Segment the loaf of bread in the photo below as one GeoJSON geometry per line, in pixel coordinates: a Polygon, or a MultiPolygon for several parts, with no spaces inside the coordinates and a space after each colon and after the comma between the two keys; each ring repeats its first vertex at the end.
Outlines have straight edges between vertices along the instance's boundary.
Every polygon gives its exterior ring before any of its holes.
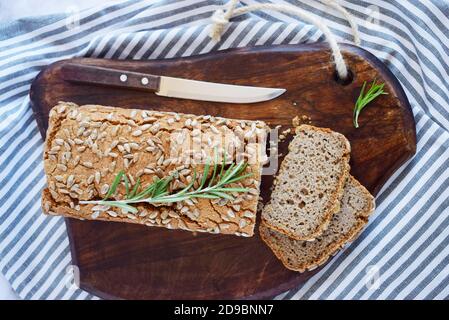
{"type": "Polygon", "coordinates": [[[303,272],[307,270],[312,270],[325,262],[341,248],[346,243],[355,239],[367,223],[369,215],[374,211],[374,199],[366,189],[354,178],[350,176],[345,184],[343,196],[341,200],[340,211],[334,214],[328,228],[318,237],[313,241],[295,240],[262,224],[259,231],[262,239],[271,249],[287,268],[296,271],[303,272]]]}
{"type": "MultiPolygon", "coordinates": [[[[254,231],[263,157],[265,148],[266,126],[262,121],[235,120],[209,116],[201,116],[133,109],[126,109],[92,105],[78,106],[72,103],[61,102],[51,110],[44,152],[44,166],[47,179],[47,187],[43,192],[42,204],[44,213],[74,218],[136,223],[152,226],[245,236],[252,236],[254,231]],[[142,187],[151,184],[156,177],[162,178],[177,173],[167,189],[172,192],[184,188],[193,178],[194,169],[197,174],[196,186],[200,183],[206,159],[210,159],[219,149],[220,156],[226,153],[228,162],[235,160],[238,148],[243,149],[241,153],[248,163],[246,170],[251,176],[229,186],[247,187],[248,192],[234,193],[234,200],[194,198],[170,204],[154,205],[143,203],[132,204],[139,210],[136,215],[114,207],[80,203],[80,201],[100,200],[104,197],[118,172],[123,169],[132,185],[139,177],[142,187]]],[[[123,199],[126,192],[123,182],[111,198],[117,200],[123,199]]]]}
{"type": "Polygon", "coordinates": [[[283,233],[296,240],[312,240],[323,232],[329,223],[333,214],[339,210],[340,200],[343,194],[343,188],[349,172],[349,165],[350,145],[348,141],[343,135],[324,128],[319,128],[307,125],[302,125],[296,128],[296,134],[289,146],[289,151],[282,163],[275,181],[274,189],[269,202],[262,211],[262,218],[265,226],[277,231],[283,233]]]}

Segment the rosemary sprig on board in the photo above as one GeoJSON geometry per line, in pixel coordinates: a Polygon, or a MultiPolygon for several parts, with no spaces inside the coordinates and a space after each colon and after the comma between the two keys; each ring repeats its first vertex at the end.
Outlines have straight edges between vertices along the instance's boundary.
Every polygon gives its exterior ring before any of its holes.
{"type": "Polygon", "coordinates": [[[219,170],[217,161],[214,161],[212,173],[208,183],[207,182],[211,167],[210,161],[206,163],[199,187],[195,189],[193,188],[197,177],[196,169],[194,172],[191,182],[183,189],[177,192],[170,194],[167,187],[174,177],[173,175],[161,179],[157,178],[154,182],[141,190],[140,179],[137,180],[132,190],[130,190],[128,179],[124,171],[120,171],[116,176],[107,193],[104,199],[96,201],[80,201],[80,204],[96,204],[121,208],[126,212],[137,213],[137,209],[132,205],[136,203],[147,203],[154,204],[178,202],[194,198],[202,198],[215,199],[222,198],[232,200],[233,196],[229,193],[240,192],[247,192],[248,188],[234,187],[229,187],[226,185],[240,181],[251,176],[251,173],[245,173],[248,163],[243,161],[237,164],[233,163],[225,170],[226,161],[225,156],[219,170]],[[118,185],[123,181],[125,185],[126,197],[122,200],[107,200],[116,192],[118,185]]]}
{"type": "Polygon", "coordinates": [[[355,104],[353,115],[353,123],[355,128],[359,128],[358,119],[360,113],[365,106],[379,96],[388,94],[383,90],[384,86],[384,83],[378,85],[374,79],[371,86],[365,94],[366,80],[363,85],[359,96],[355,104]]]}

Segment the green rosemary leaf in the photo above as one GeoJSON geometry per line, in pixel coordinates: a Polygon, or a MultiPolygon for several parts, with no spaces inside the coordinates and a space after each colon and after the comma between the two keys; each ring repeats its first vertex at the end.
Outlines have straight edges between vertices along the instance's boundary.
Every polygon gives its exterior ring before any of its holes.
{"type": "Polygon", "coordinates": [[[215,161],[211,180],[205,188],[210,169],[210,165],[209,161],[205,166],[200,185],[196,190],[194,187],[197,175],[196,169],[194,169],[193,178],[185,188],[178,192],[171,194],[168,190],[168,186],[174,177],[174,174],[161,179],[157,177],[155,181],[138,193],[141,183],[139,178],[130,193],[129,188],[129,180],[124,172],[119,172],[115,178],[113,183],[109,191],[114,192],[123,177],[126,190],[126,199],[118,201],[110,201],[106,200],[96,201],[82,201],[79,203],[95,203],[119,207],[128,212],[136,213],[138,210],[131,205],[135,203],[170,203],[183,201],[194,198],[219,199],[235,199],[231,193],[243,192],[247,192],[248,188],[236,187],[226,187],[226,185],[246,178],[252,175],[252,173],[244,174],[248,164],[244,161],[237,164],[231,163],[225,171],[224,167],[226,164],[226,156],[224,156],[223,163],[218,176],[218,160],[215,154],[215,161]]]}
{"type": "Polygon", "coordinates": [[[159,180],[156,185],[154,190],[153,191],[152,195],[151,193],[151,198],[155,198],[160,197],[161,192],[160,189],[161,184],[162,180],[159,180]]]}
{"type": "Polygon", "coordinates": [[[200,185],[198,189],[198,191],[202,190],[205,183],[209,174],[210,165],[209,161],[205,164],[203,174],[200,185]]]}
{"type": "Polygon", "coordinates": [[[196,178],[197,172],[196,174],[196,169],[194,169],[194,172],[193,177],[190,183],[183,189],[179,192],[176,194],[180,195],[185,193],[193,187],[195,180],[196,182],[196,178]]]}
{"type": "Polygon", "coordinates": [[[226,163],[226,152],[223,152],[223,160],[222,165],[220,171],[219,177],[221,178],[223,174],[223,171],[225,167],[226,163]]]}
{"type": "Polygon", "coordinates": [[[154,183],[154,187],[150,195],[151,198],[155,197],[157,194],[158,188],[161,182],[161,179],[158,177],[157,176],[155,181],[154,179],[153,185],[154,183]]]}
{"type": "Polygon", "coordinates": [[[122,169],[116,176],[111,185],[107,193],[103,199],[104,200],[105,200],[111,197],[116,191],[117,187],[120,182],[122,178],[122,177],[125,173],[122,169]]]}
{"type": "Polygon", "coordinates": [[[126,198],[128,199],[129,195],[129,182],[128,178],[126,174],[123,174],[124,183],[125,183],[126,198]]]}
{"type": "Polygon", "coordinates": [[[221,197],[212,194],[206,193],[200,193],[196,194],[193,194],[189,197],[194,198],[203,198],[214,199],[218,199],[221,197]]]}
{"type": "Polygon", "coordinates": [[[139,176],[129,196],[130,199],[134,198],[137,192],[139,187],[140,187],[140,178],[139,176]]]}
{"type": "Polygon", "coordinates": [[[226,177],[224,178],[222,183],[224,184],[228,183],[228,179],[229,180],[236,176],[237,174],[240,170],[245,164],[244,162],[241,162],[234,167],[231,166],[232,170],[227,175],[225,174],[226,177]]]}
{"type": "Polygon", "coordinates": [[[127,212],[136,213],[139,211],[134,207],[125,203],[116,201],[108,201],[104,203],[111,206],[113,206],[118,207],[122,209],[127,212]]]}
{"type": "Polygon", "coordinates": [[[155,194],[159,196],[163,193],[167,191],[168,185],[172,180],[173,178],[173,176],[169,176],[169,177],[159,180],[157,186],[156,185],[156,190],[155,194]]]}
{"type": "Polygon", "coordinates": [[[169,193],[168,191],[166,191],[162,192],[162,193],[157,196],[159,197],[164,197],[170,194],[169,193]]]}
{"type": "Polygon", "coordinates": [[[358,98],[355,104],[353,114],[353,124],[355,128],[359,128],[358,119],[360,114],[363,108],[367,105],[372,101],[381,95],[385,95],[389,93],[384,92],[383,87],[384,89],[384,84],[377,84],[375,79],[365,94],[366,84],[366,80],[362,87],[358,98]]]}
{"type": "Polygon", "coordinates": [[[246,162],[244,162],[240,169],[234,174],[237,175],[241,175],[246,169],[248,165],[248,163],[246,162]]]}
{"type": "Polygon", "coordinates": [[[365,81],[362,86],[360,93],[358,97],[355,105],[357,105],[355,106],[361,105],[361,101],[362,101],[365,95],[364,90],[365,92],[366,85],[366,81],[365,81]]]}
{"type": "Polygon", "coordinates": [[[212,186],[213,183],[215,179],[217,173],[218,165],[218,154],[217,147],[214,147],[214,164],[212,176],[209,182],[208,187],[212,186]]]}
{"type": "Polygon", "coordinates": [[[223,181],[227,178],[234,168],[236,166],[235,163],[232,163],[226,170],[223,175],[222,175],[220,180],[223,181]]]}
{"type": "Polygon", "coordinates": [[[249,189],[248,188],[230,187],[225,187],[221,188],[214,188],[214,191],[225,192],[248,192],[249,189]]]}
{"type": "Polygon", "coordinates": [[[154,201],[150,199],[146,202],[153,203],[169,203],[178,202],[186,200],[190,198],[190,197],[186,195],[184,196],[179,196],[173,197],[169,196],[160,198],[154,199],[154,201]]]}
{"type": "Polygon", "coordinates": [[[228,184],[232,183],[237,182],[244,179],[252,176],[253,174],[251,173],[249,173],[244,175],[238,176],[227,181],[226,184],[228,184]]]}
{"type": "Polygon", "coordinates": [[[215,196],[219,198],[222,198],[230,200],[234,200],[234,197],[224,192],[217,191],[213,191],[211,192],[210,193],[210,194],[215,196]]]}
{"type": "Polygon", "coordinates": [[[134,199],[140,199],[144,198],[152,193],[155,187],[155,183],[153,183],[151,184],[141,192],[134,197],[134,199]]]}

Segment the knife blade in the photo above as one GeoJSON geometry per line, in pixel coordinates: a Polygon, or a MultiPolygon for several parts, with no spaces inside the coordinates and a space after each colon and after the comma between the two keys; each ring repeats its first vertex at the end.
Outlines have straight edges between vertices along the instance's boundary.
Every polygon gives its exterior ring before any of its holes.
{"type": "Polygon", "coordinates": [[[253,103],[265,101],[273,99],[283,94],[286,90],[281,88],[273,88],[235,85],[218,83],[155,75],[101,67],[97,66],[71,63],[66,63],[61,66],[62,78],[67,81],[93,84],[143,90],[154,92],[156,95],[168,97],[216,102],[239,103],[253,103]]]}

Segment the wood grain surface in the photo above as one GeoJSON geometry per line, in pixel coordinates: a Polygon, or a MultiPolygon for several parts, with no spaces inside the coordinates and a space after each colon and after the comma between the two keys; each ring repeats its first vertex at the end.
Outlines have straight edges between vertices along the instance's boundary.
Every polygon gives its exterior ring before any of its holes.
{"type": "MultiPolygon", "coordinates": [[[[239,119],[264,120],[271,126],[282,125],[283,129],[291,127],[292,118],[297,115],[310,118],[313,125],[328,127],[345,135],[352,142],[351,173],[375,195],[386,181],[415,152],[416,144],[415,124],[408,101],[398,81],[378,59],[363,49],[348,45],[341,45],[354,79],[346,82],[337,81],[327,45],[320,44],[234,49],[188,58],[149,61],[115,60],[82,58],[57,62],[49,66],[38,75],[33,83],[30,94],[35,115],[43,137],[47,128],[49,109],[59,101],[68,101],[80,104],[98,104],[124,107],[198,114],[207,114],[239,119]],[[166,98],[147,92],[103,86],[77,84],[64,81],[61,66],[70,62],[162,75],[233,84],[286,88],[287,92],[275,100],[253,104],[230,104],[166,98]],[[386,83],[388,95],[382,96],[364,109],[359,119],[360,129],[355,129],[352,124],[353,107],[364,81],[374,80],[386,83]]],[[[121,223],[93,222],[66,219],[70,240],[73,263],[80,268],[81,288],[101,297],[115,299],[214,299],[269,298],[303,283],[317,271],[300,274],[285,269],[257,235],[251,238],[219,235],[201,234],[121,223]]],[[[268,200],[272,177],[264,175],[262,185],[263,199],[268,200]]],[[[280,144],[280,151],[285,153],[290,138],[280,144]]]]}

